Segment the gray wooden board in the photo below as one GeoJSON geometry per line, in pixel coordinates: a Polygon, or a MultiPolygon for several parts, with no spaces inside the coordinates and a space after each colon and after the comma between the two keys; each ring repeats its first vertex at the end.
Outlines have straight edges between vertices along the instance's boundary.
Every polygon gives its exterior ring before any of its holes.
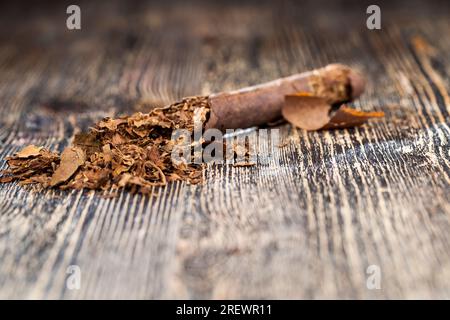
{"type": "Polygon", "coordinates": [[[276,146],[261,138],[257,166],[245,168],[228,165],[209,165],[205,171],[206,184],[194,186],[175,182],[146,196],[123,192],[111,199],[101,192],[45,190],[19,187],[16,183],[0,185],[0,298],[422,298],[450,298],[450,151],[449,147],[450,25],[448,1],[435,2],[413,1],[382,6],[382,30],[369,31],[365,26],[367,4],[339,2],[274,3],[261,2],[212,4],[208,2],[156,4],[149,2],[82,2],[82,30],[70,31],[65,28],[65,7],[63,3],[9,5],[0,9],[0,153],[1,159],[30,143],[62,151],[78,130],[84,130],[101,117],[134,112],[137,100],[166,103],[184,96],[228,90],[319,67],[331,62],[342,62],[364,71],[370,81],[365,94],[352,105],[363,110],[383,110],[386,118],[354,129],[306,133],[284,124],[280,126],[282,143],[276,146]],[[68,266],[78,265],[82,273],[80,290],[67,289],[68,266]],[[368,266],[378,266],[381,273],[381,290],[367,288],[368,266]]]}

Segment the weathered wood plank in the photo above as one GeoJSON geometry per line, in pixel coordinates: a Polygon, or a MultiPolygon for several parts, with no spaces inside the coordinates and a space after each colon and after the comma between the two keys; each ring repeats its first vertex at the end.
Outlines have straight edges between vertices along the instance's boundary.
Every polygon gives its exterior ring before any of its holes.
{"type": "Polygon", "coordinates": [[[0,158],[12,153],[25,144],[32,143],[62,150],[76,132],[104,116],[133,111],[136,101],[168,102],[183,96],[232,89],[338,61],[363,69],[370,79],[367,91],[355,105],[366,110],[378,109],[386,112],[386,119],[353,129],[309,133],[280,125],[282,144],[276,146],[263,139],[259,147],[259,164],[251,169],[212,164],[205,172],[206,184],[197,187],[175,182],[166,188],[155,188],[149,197],[122,192],[115,199],[95,192],[38,191],[35,187],[21,188],[14,184],[0,185],[0,298],[446,298],[450,297],[450,168],[449,129],[450,50],[448,2],[411,5],[407,15],[398,3],[383,7],[383,28],[380,32],[364,29],[364,5],[356,2],[345,10],[335,2],[322,6],[312,3],[285,2],[275,6],[269,3],[219,4],[171,4],[114,2],[102,3],[82,2],[83,28],[78,33],[64,30],[64,7],[60,4],[29,13],[20,19],[10,18],[21,11],[13,6],[0,11],[0,158]],[[82,273],[81,290],[67,290],[66,283],[68,265],[78,265],[82,273]],[[380,266],[382,290],[368,290],[366,269],[370,265],[380,266]]]}

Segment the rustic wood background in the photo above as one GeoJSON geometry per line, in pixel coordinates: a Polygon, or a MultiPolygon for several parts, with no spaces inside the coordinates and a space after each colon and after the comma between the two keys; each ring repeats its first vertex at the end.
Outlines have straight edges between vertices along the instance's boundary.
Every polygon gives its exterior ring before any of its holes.
{"type": "Polygon", "coordinates": [[[50,190],[42,193],[35,187],[20,188],[16,183],[0,185],[0,298],[444,298],[450,298],[450,151],[449,147],[450,35],[449,2],[408,1],[382,4],[382,30],[370,31],[365,27],[367,2],[241,2],[165,2],[121,1],[82,2],[82,31],[66,30],[66,6],[63,2],[15,3],[0,7],[0,153],[1,159],[30,143],[62,150],[78,132],[100,118],[140,110],[139,101],[166,103],[184,96],[238,88],[339,61],[365,71],[370,82],[366,92],[354,105],[360,109],[386,111],[386,119],[354,129],[307,133],[281,124],[282,145],[261,142],[257,167],[209,166],[205,171],[206,183],[198,187],[176,182],[165,188],[155,188],[149,197],[122,192],[114,199],[101,192],[66,192],[50,190]],[[67,290],[67,267],[77,264],[82,272],[80,290],[67,290]],[[381,290],[369,290],[366,285],[368,266],[380,266],[381,290]],[[269,154],[274,156],[268,164],[262,161],[269,154]]]}

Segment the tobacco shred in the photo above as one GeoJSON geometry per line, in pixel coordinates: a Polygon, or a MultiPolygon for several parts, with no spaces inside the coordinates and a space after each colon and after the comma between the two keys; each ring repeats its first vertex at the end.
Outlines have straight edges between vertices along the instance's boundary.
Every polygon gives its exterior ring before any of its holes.
{"type": "Polygon", "coordinates": [[[344,105],[342,105],[334,112],[329,122],[323,129],[342,128],[348,128],[362,125],[372,118],[380,118],[384,117],[384,112],[369,112],[357,110],[348,107],[344,105]]]}
{"type": "Polygon", "coordinates": [[[347,128],[361,125],[373,118],[379,118],[384,116],[384,112],[368,112],[356,110],[348,107],[343,104],[332,105],[326,97],[316,96],[306,93],[298,93],[300,94],[286,96],[285,103],[282,109],[282,115],[286,120],[296,127],[310,131],[316,130],[338,128],[347,128]]]}
{"type": "Polygon", "coordinates": [[[34,145],[29,145],[18,152],[14,155],[18,158],[27,158],[39,155],[40,151],[42,148],[43,147],[38,147],[34,145]]]}
{"type": "Polygon", "coordinates": [[[53,174],[50,181],[50,186],[55,186],[68,180],[77,170],[80,166],[84,164],[85,160],[85,152],[81,148],[77,147],[68,147],[62,152],[61,157],[60,164],[53,174]]]}
{"type": "Polygon", "coordinates": [[[205,121],[209,111],[207,97],[198,96],[184,99],[166,107],[154,109],[148,113],[139,112],[132,115],[116,118],[106,118],[100,121],[91,128],[89,132],[77,134],[71,146],[67,147],[60,155],[47,149],[31,145],[26,147],[12,156],[6,158],[9,168],[3,171],[0,181],[4,183],[17,180],[22,184],[37,183],[45,187],[56,187],[62,189],[116,189],[125,188],[137,192],[146,193],[150,192],[151,187],[165,185],[170,181],[180,180],[195,184],[202,182],[203,175],[202,166],[198,164],[174,163],[171,158],[171,153],[175,143],[171,138],[174,129],[185,129],[192,133],[195,121],[205,121]]]}

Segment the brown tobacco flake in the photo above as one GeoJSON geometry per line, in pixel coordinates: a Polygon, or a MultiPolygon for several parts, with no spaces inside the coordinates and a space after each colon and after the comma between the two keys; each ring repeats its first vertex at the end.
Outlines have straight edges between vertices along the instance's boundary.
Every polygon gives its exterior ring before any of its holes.
{"type": "Polygon", "coordinates": [[[42,148],[43,147],[38,147],[34,145],[29,145],[27,146],[15,154],[16,157],[19,158],[27,158],[39,155],[42,148]]]}
{"type": "Polygon", "coordinates": [[[56,169],[51,178],[50,186],[55,186],[68,180],[77,170],[80,166],[84,164],[85,158],[85,154],[83,150],[78,147],[68,147],[62,152],[61,157],[60,166],[56,169]]]}
{"type": "Polygon", "coordinates": [[[333,110],[333,105],[329,103],[329,100],[325,98],[311,95],[306,93],[298,93],[300,94],[286,96],[284,105],[282,109],[282,115],[286,120],[296,127],[310,131],[323,129],[340,128],[345,128],[358,126],[363,124],[372,118],[379,118],[384,116],[384,112],[367,112],[355,110],[342,105],[333,110]]]}
{"type": "Polygon", "coordinates": [[[76,134],[73,143],[73,145],[79,147],[84,150],[87,156],[91,155],[92,154],[101,150],[101,142],[97,140],[97,135],[91,132],[89,133],[80,133],[76,134]]]}
{"type": "Polygon", "coordinates": [[[18,152],[13,156],[6,158],[9,168],[1,172],[2,174],[0,181],[2,183],[10,182],[16,180],[20,180],[20,184],[39,183],[47,185],[54,170],[54,169],[59,161],[59,157],[57,153],[54,153],[42,148],[38,154],[34,153],[25,158],[21,158],[22,154],[18,155],[18,152]]]}
{"type": "Polygon", "coordinates": [[[331,110],[331,106],[326,99],[319,97],[304,94],[300,95],[290,95],[285,97],[285,104],[282,109],[282,114],[284,118],[294,126],[307,130],[317,130],[322,128],[331,121],[329,114],[331,110]]]}
{"type": "Polygon", "coordinates": [[[77,134],[74,139],[73,144],[64,150],[61,155],[39,147],[29,146],[7,159],[8,169],[2,172],[1,182],[5,183],[17,180],[22,184],[37,183],[45,187],[56,187],[60,189],[84,189],[117,190],[123,187],[134,192],[149,193],[152,187],[165,185],[170,181],[186,181],[193,184],[203,182],[203,165],[191,164],[176,165],[172,160],[172,150],[175,144],[171,139],[173,130],[180,128],[193,132],[195,121],[205,121],[209,113],[209,107],[206,96],[185,98],[169,106],[153,109],[148,113],[139,112],[129,116],[120,117],[115,119],[107,118],[100,121],[91,128],[89,132],[77,134]]]}
{"type": "Polygon", "coordinates": [[[322,129],[341,128],[347,128],[352,127],[359,126],[363,124],[372,118],[380,118],[384,117],[384,112],[367,112],[353,109],[345,106],[341,106],[340,108],[335,111],[332,117],[327,125],[322,129]]]}

